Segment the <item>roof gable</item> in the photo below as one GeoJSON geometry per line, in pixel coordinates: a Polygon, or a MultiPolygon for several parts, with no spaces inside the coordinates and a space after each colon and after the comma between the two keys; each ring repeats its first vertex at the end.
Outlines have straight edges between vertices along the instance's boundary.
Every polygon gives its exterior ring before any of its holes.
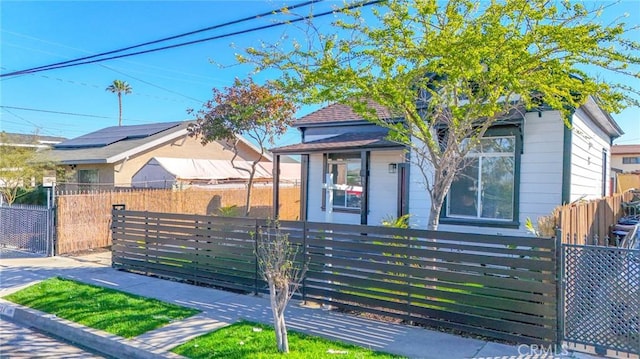
{"type": "MultiPolygon", "coordinates": [[[[104,129],[67,141],[55,147],[47,153],[47,158],[60,163],[69,165],[78,164],[88,164],[115,163],[153,148],[170,142],[188,136],[188,127],[191,121],[173,122],[131,126],[116,126],[115,129],[122,129],[113,131],[114,127],[104,129]],[[117,140],[100,140],[96,134],[104,133],[103,130],[118,136],[117,140]],[[81,138],[86,139],[81,141],[74,141],[81,138]]],[[[259,149],[242,136],[237,137],[249,150],[259,154],[259,149]]],[[[272,157],[267,153],[263,154],[265,160],[272,161],[272,157]]]]}

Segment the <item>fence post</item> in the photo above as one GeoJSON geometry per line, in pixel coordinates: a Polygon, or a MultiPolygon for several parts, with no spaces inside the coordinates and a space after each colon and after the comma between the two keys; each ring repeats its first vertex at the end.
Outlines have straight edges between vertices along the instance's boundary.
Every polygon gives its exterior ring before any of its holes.
{"type": "Polygon", "coordinates": [[[112,245],[112,267],[115,267],[114,264],[116,262],[118,255],[116,250],[114,250],[113,241],[113,240],[116,236],[115,235],[118,229],[118,225],[122,224],[121,223],[117,218],[114,212],[115,211],[126,210],[126,205],[124,204],[112,204],[112,220],[111,224],[112,228],[111,227],[112,245]]]}
{"type": "MultiPolygon", "coordinates": [[[[302,239],[303,261],[303,266],[308,266],[310,262],[310,257],[308,253],[306,242],[307,236],[306,221],[302,221],[302,239]]],[[[302,303],[306,305],[306,280],[308,269],[302,279],[302,286],[301,290],[302,298],[302,303]]]]}
{"type": "Polygon", "coordinates": [[[254,295],[258,296],[258,285],[259,267],[258,242],[259,228],[258,219],[255,220],[254,249],[255,264],[254,279],[254,295]]]}
{"type": "Polygon", "coordinates": [[[562,230],[557,227],[555,238],[553,239],[555,242],[554,249],[555,247],[556,292],[556,344],[556,353],[562,353],[562,348],[564,332],[564,282],[565,278],[564,273],[564,258],[563,251],[564,247],[562,241],[562,230]]]}

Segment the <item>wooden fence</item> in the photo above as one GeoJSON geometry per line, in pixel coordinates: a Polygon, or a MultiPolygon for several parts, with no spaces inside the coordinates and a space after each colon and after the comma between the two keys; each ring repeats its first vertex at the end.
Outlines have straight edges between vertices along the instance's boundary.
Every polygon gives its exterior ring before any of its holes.
{"type": "MultiPolygon", "coordinates": [[[[559,251],[555,240],[540,238],[493,236],[367,226],[285,221],[278,223],[283,233],[288,233],[290,242],[300,247],[299,263],[306,262],[308,269],[301,288],[300,298],[345,309],[378,314],[429,325],[463,331],[520,343],[552,344],[557,340],[557,270],[559,251]]],[[[267,286],[260,277],[255,252],[257,243],[252,234],[264,230],[267,224],[264,220],[156,213],[114,209],[112,222],[113,238],[113,264],[116,268],[248,292],[268,292],[267,286]]]]}
{"type": "Polygon", "coordinates": [[[609,227],[625,214],[621,203],[630,201],[633,197],[632,191],[629,191],[624,193],[589,201],[583,201],[562,206],[557,207],[550,216],[543,217],[538,219],[538,225],[543,236],[549,236],[553,235],[555,228],[559,228],[563,234],[562,242],[569,244],[577,244],[581,245],[590,244],[607,245],[609,234],[609,227]]]}
{"type": "MultiPolygon", "coordinates": [[[[199,190],[195,189],[177,191],[161,189],[163,190],[140,190],[58,194],[57,200],[56,254],[72,253],[111,245],[111,235],[110,226],[112,204],[125,204],[127,208],[134,210],[158,212],[210,215],[218,215],[220,208],[234,205],[238,206],[237,215],[241,215],[244,208],[246,189],[199,190]]],[[[285,187],[280,189],[280,218],[285,219],[299,219],[300,187],[285,187]]],[[[268,218],[272,216],[272,187],[255,187],[252,193],[252,201],[251,218],[268,218]]]]}

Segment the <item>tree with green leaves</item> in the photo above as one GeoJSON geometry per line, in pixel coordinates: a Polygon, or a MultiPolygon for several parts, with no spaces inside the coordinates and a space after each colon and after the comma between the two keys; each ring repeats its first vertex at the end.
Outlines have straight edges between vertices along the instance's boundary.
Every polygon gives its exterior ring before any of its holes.
{"type": "Polygon", "coordinates": [[[117,94],[118,99],[119,113],[119,119],[118,126],[122,126],[122,94],[129,94],[133,91],[131,87],[126,81],[118,80],[114,80],[113,83],[106,88],[106,91],[117,94]]]}
{"type": "Polygon", "coordinates": [[[452,184],[465,166],[465,156],[478,145],[488,129],[498,121],[514,111],[555,110],[562,112],[568,126],[571,112],[593,97],[605,111],[617,112],[628,106],[638,106],[639,89],[627,86],[623,80],[613,82],[614,77],[597,77],[591,74],[598,71],[639,79],[640,44],[626,38],[629,29],[622,20],[604,24],[597,22],[603,8],[588,9],[580,2],[537,0],[482,1],[478,0],[424,1],[390,0],[375,6],[344,11],[334,23],[335,33],[306,32],[313,37],[289,46],[281,43],[265,44],[260,48],[250,48],[237,60],[254,64],[258,70],[277,69],[282,73],[278,83],[299,103],[314,104],[330,101],[348,104],[363,117],[390,130],[389,138],[407,146],[412,160],[422,172],[425,187],[431,198],[428,229],[437,229],[441,207],[452,184]],[[380,120],[368,104],[371,100],[388,108],[397,118],[380,120]]]}
{"type": "Polygon", "coordinates": [[[271,83],[260,85],[255,83],[249,78],[244,80],[236,79],[233,86],[222,89],[213,88],[213,98],[205,103],[202,109],[196,113],[196,122],[189,126],[189,135],[199,137],[203,145],[216,141],[226,141],[232,145],[233,155],[231,162],[233,167],[248,174],[247,192],[245,206],[245,216],[250,215],[252,189],[257,166],[264,158],[267,152],[267,146],[272,145],[277,138],[286,132],[287,126],[292,123],[296,109],[295,105],[290,101],[271,83]],[[259,150],[258,156],[251,161],[251,165],[248,169],[234,162],[238,158],[240,140],[238,136],[243,136],[253,142],[259,150]]]}
{"type": "Polygon", "coordinates": [[[44,162],[38,157],[34,148],[18,144],[11,143],[6,133],[2,132],[0,135],[0,194],[3,198],[3,201],[10,205],[14,203],[19,195],[26,195],[36,188],[32,184],[32,179],[42,178],[44,171],[48,168],[48,164],[44,162]]]}

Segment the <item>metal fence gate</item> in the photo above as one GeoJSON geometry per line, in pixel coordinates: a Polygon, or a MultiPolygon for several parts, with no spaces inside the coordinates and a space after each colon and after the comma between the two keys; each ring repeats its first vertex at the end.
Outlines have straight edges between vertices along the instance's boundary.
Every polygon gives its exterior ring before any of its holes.
{"type": "Polygon", "coordinates": [[[48,256],[54,256],[54,238],[55,232],[54,219],[55,209],[47,206],[21,205],[13,205],[9,206],[5,204],[0,206],[0,247],[5,248],[21,250],[48,256]]]}
{"type": "Polygon", "coordinates": [[[564,328],[564,338],[566,342],[591,346],[599,354],[606,354],[607,350],[637,354],[640,353],[640,250],[611,247],[587,246],[564,244],[563,248],[564,328]]]}

